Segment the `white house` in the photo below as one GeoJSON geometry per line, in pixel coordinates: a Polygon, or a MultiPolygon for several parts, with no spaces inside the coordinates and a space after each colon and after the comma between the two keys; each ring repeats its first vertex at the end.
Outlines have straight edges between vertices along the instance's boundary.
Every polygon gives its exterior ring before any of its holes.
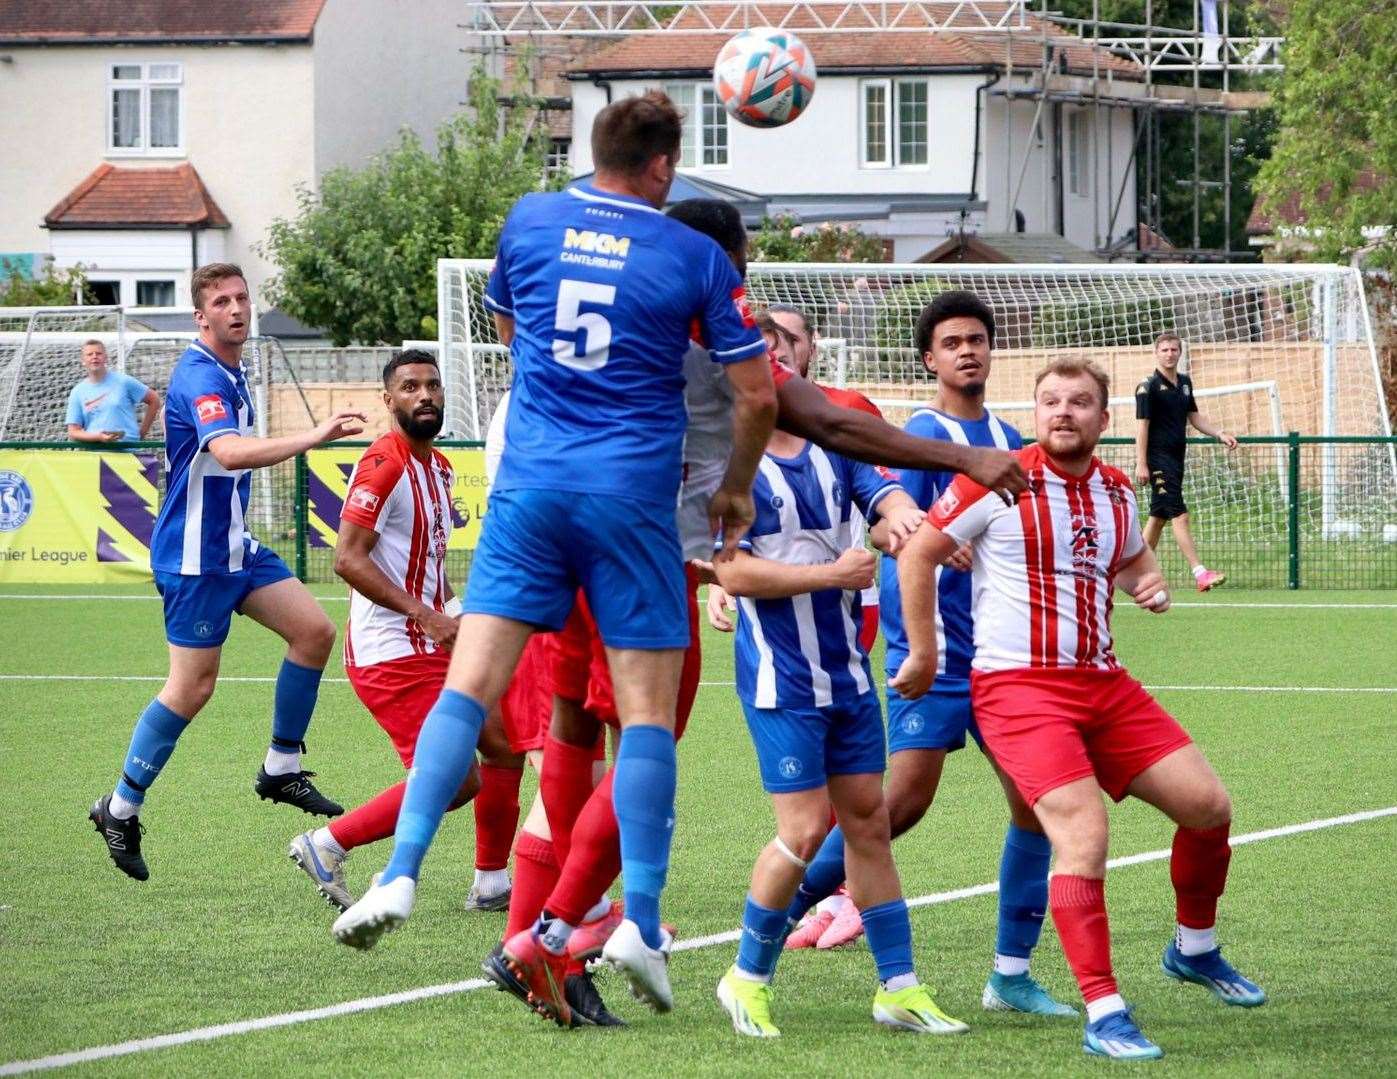
{"type": "Polygon", "coordinates": [[[693,178],[758,196],[766,211],[792,213],[804,221],[847,220],[891,241],[895,261],[914,261],[960,231],[1055,234],[1087,252],[1118,245],[1136,226],[1136,196],[1132,149],[1136,136],[1134,112],[1146,94],[1140,67],[1083,39],[1048,29],[1050,72],[1043,72],[1044,40],[1035,20],[1033,30],[1012,37],[990,33],[817,33],[805,38],[818,66],[818,83],[811,106],[796,122],[775,130],[750,129],[727,117],[711,86],[711,68],[724,36],[662,34],[632,35],[576,61],[568,68],[573,114],[572,166],[578,174],[591,171],[589,134],[593,117],[608,101],[653,87],[661,87],[688,113],[681,171],[693,178]]]}
{"type": "Polygon", "coordinates": [[[133,305],[188,305],[188,270],[202,262],[225,259],[242,264],[255,291],[273,271],[254,250],[274,218],[294,215],[297,185],[315,186],[323,172],[338,165],[358,165],[393,143],[406,124],[430,143],[437,125],[463,103],[469,62],[462,54],[460,0],[244,0],[232,4],[166,0],[83,0],[72,3],[0,3],[0,258],[29,269],[51,255],[59,266],[84,265],[101,301],[133,305]]]}

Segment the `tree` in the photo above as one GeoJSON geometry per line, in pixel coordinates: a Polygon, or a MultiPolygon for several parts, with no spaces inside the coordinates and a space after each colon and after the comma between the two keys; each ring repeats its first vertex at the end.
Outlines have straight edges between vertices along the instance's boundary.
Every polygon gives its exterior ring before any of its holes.
{"type": "Polygon", "coordinates": [[[412,338],[436,336],[436,259],[492,257],[508,210],[522,194],[547,186],[544,147],[530,138],[530,108],[501,110],[497,83],[478,72],[470,83],[470,108],[440,127],[435,156],[409,131],[404,131],[397,146],[359,170],[335,169],[323,175],[318,191],[300,188],[296,217],[274,221],[261,250],[279,270],[263,291],[267,300],[295,318],[326,331],[335,345],[393,343],[412,338]]]}
{"type": "Polygon", "coordinates": [[[1293,0],[1286,23],[1285,76],[1275,96],[1279,132],[1272,155],[1261,170],[1259,181],[1264,207],[1281,208],[1304,222],[1303,252],[1321,260],[1347,259],[1363,250],[1370,266],[1397,267],[1397,66],[1397,4],[1392,0],[1293,0]]]}
{"type": "Polygon", "coordinates": [[[887,262],[885,245],[881,238],[865,234],[856,225],[824,223],[816,226],[802,226],[794,216],[764,217],[751,243],[750,258],[752,262],[887,262]]]}
{"type": "Polygon", "coordinates": [[[0,301],[6,306],[18,307],[41,306],[68,306],[90,303],[92,298],[88,289],[86,276],[81,266],[75,266],[62,271],[56,270],[50,257],[45,262],[41,273],[33,278],[20,272],[20,268],[8,260],[0,260],[0,301]]]}

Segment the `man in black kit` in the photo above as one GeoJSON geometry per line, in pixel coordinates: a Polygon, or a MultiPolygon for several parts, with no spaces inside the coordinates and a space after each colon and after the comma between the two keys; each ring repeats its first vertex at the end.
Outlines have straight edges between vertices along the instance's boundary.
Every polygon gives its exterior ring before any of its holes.
{"type": "Polygon", "coordinates": [[[1199,593],[1225,582],[1225,573],[1207,569],[1201,562],[1190,531],[1188,511],[1182,497],[1183,468],[1188,424],[1204,435],[1217,438],[1229,451],[1237,447],[1237,439],[1203,414],[1197,407],[1190,377],[1177,371],[1182,351],[1181,338],[1171,331],[1160,334],[1154,343],[1156,370],[1136,387],[1137,449],[1136,482],[1149,486],[1151,496],[1149,516],[1142,533],[1152,549],[1156,548],[1166,521],[1170,523],[1178,546],[1191,568],[1199,593]]]}

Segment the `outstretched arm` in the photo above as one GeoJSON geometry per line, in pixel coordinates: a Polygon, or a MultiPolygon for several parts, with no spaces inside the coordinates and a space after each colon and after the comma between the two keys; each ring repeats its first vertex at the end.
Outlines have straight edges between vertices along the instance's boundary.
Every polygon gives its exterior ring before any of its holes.
{"type": "Polygon", "coordinates": [[[290,435],[267,438],[244,436],[232,433],[218,435],[208,443],[207,450],[222,467],[230,471],[270,466],[292,458],[299,454],[328,442],[362,433],[366,416],[362,413],[342,412],[309,431],[290,435]]]}
{"type": "Polygon", "coordinates": [[[892,467],[961,472],[986,487],[996,491],[1007,502],[1026,487],[1026,478],[1017,460],[1006,452],[961,445],[947,441],[915,437],[866,412],[835,406],[812,382],[793,376],[782,383],[777,391],[780,408],[776,424],[784,430],[815,442],[825,448],[860,461],[892,467]]]}
{"type": "Polygon", "coordinates": [[[709,506],[710,525],[716,536],[721,528],[723,547],[715,556],[715,563],[731,559],[737,543],[749,528],[755,516],[751,490],[757,468],[771,434],[776,413],[776,399],[768,360],[763,356],[726,365],[725,372],[734,393],[732,436],[733,445],[725,475],[709,506]]]}

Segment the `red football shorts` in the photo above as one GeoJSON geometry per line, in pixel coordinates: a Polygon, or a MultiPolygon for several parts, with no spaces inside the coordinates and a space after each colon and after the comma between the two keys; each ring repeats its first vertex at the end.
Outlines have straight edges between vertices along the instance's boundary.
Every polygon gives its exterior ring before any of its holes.
{"type": "Polygon", "coordinates": [[[1101,788],[1116,801],[1122,800],[1130,783],[1147,768],[1192,741],[1180,724],[1125,670],[1034,669],[971,674],[971,694],[975,721],[995,761],[1009,775],[1030,807],[1048,791],[1085,777],[1094,776],[1101,788]]]}
{"type": "MultiPolygon", "coordinates": [[[[603,643],[583,594],[579,590],[576,604],[563,629],[552,635],[549,650],[553,692],[570,700],[583,701],[586,710],[611,727],[619,727],[613,687],[603,643]]],[[[682,736],[691,713],[701,675],[701,659],[697,596],[698,580],[692,568],[686,566],[690,641],[685,653],[676,713],[676,738],[682,736]]]]}
{"type": "Polygon", "coordinates": [[[528,640],[512,678],[500,703],[500,712],[507,739],[512,753],[524,753],[542,748],[551,721],[552,707],[552,682],[549,668],[553,634],[535,633],[528,640]]]}
{"type": "Polygon", "coordinates": [[[407,656],[367,666],[346,668],[349,680],[357,696],[388,735],[405,766],[410,768],[419,734],[428,713],[440,696],[450,663],[450,654],[445,651],[407,656]]]}

